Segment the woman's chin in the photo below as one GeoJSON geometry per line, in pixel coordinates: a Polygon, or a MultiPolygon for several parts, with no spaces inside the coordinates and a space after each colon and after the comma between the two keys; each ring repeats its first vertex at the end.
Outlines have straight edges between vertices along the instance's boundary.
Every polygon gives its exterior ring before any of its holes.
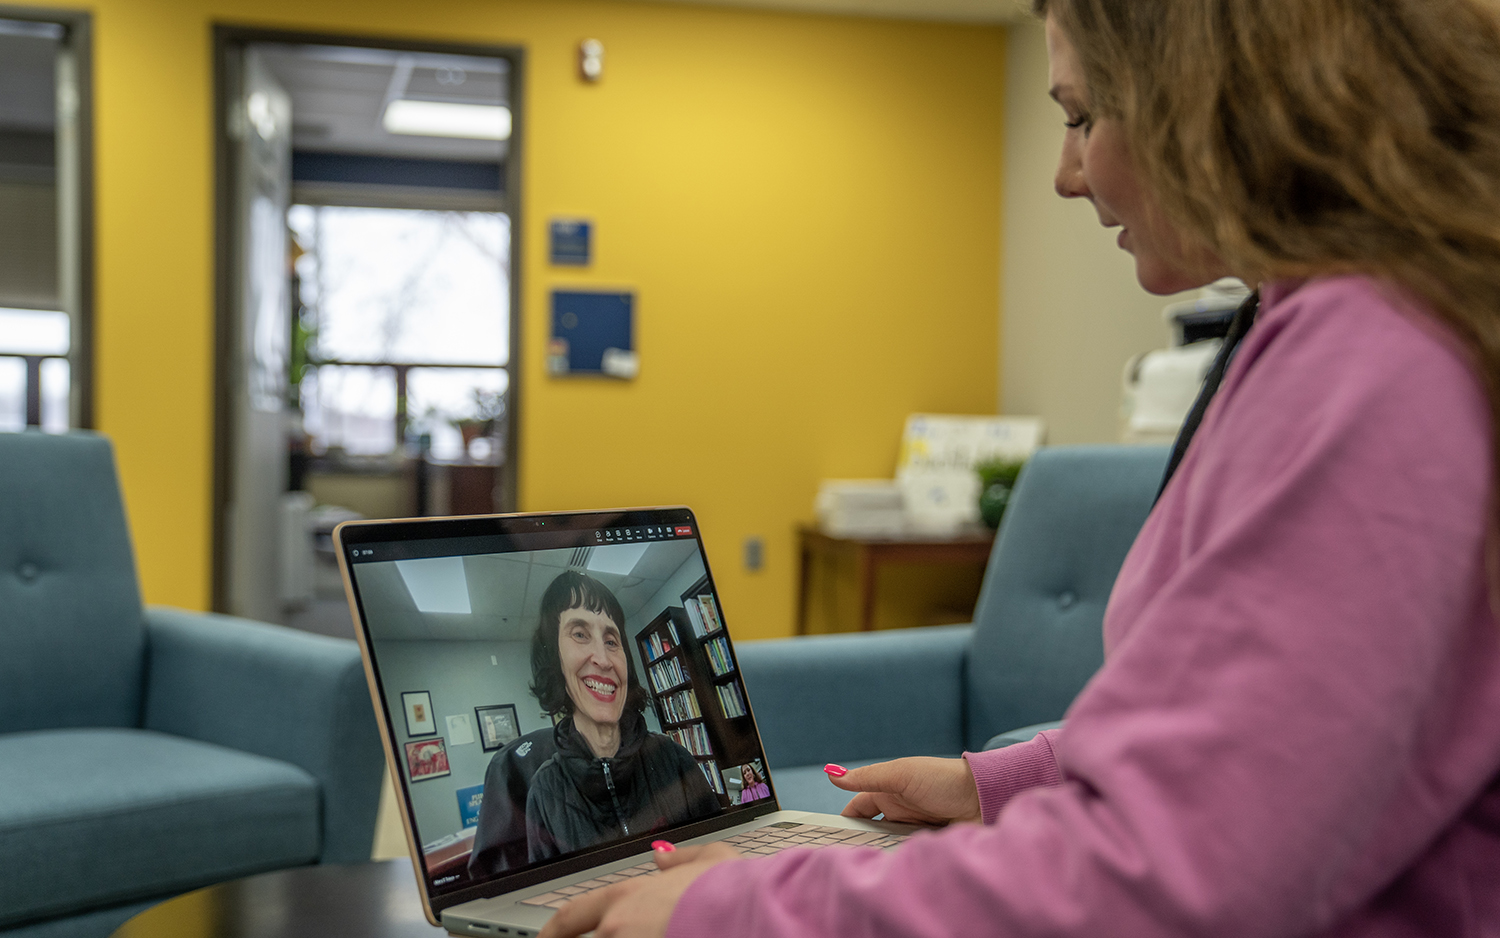
{"type": "Polygon", "coordinates": [[[593,725],[601,727],[612,727],[618,725],[622,715],[619,708],[605,706],[601,706],[596,702],[590,702],[590,704],[575,710],[575,716],[581,716],[593,725]]]}

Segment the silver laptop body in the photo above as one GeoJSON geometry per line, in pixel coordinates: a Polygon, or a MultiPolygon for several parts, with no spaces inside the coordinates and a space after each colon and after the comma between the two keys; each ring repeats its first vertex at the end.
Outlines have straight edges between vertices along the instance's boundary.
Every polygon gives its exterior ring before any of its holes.
{"type": "Polygon", "coordinates": [[[848,843],[893,846],[911,827],[781,809],[694,516],[684,507],[345,523],[334,532],[335,544],[427,919],[455,934],[532,937],[561,904],[584,891],[654,871],[650,843],[663,838],[679,845],[728,840],[749,854],[769,854],[792,846],[848,843]]]}

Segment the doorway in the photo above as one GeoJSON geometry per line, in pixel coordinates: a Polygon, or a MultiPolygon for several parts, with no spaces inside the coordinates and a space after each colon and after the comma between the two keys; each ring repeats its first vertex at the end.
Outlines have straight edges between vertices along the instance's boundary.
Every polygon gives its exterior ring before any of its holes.
{"type": "Polygon", "coordinates": [[[518,296],[513,233],[518,227],[521,50],[221,27],[216,30],[218,240],[214,603],[223,612],[345,635],[350,628],[328,534],[336,523],[351,518],[483,513],[514,509],[516,488],[518,296]]]}
{"type": "Polygon", "coordinates": [[[93,256],[91,20],[87,13],[0,6],[0,431],[40,429],[53,432],[93,426],[92,359],[93,256]]]}

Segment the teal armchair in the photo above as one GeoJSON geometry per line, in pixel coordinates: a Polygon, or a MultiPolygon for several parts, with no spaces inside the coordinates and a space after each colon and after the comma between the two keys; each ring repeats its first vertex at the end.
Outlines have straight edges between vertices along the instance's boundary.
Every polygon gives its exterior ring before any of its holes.
{"type": "Polygon", "coordinates": [[[1070,703],[1103,662],[1102,615],[1116,576],[1153,503],[1169,454],[1161,447],[1079,446],[1042,449],[1030,460],[1019,479],[992,550],[972,624],[743,643],[735,650],[761,732],[779,801],[786,808],[838,813],[849,797],[828,783],[821,770],[830,761],[850,767],[911,755],[949,756],[1024,740],[1061,720],[1070,703]]]}
{"type": "Polygon", "coordinates": [[[109,442],[94,434],[47,435],[28,432],[0,434],[0,854],[0,937],[105,936],[132,914],[160,899],[210,883],[288,866],[369,859],[384,759],[356,645],[230,617],[143,607],[109,442]]]}

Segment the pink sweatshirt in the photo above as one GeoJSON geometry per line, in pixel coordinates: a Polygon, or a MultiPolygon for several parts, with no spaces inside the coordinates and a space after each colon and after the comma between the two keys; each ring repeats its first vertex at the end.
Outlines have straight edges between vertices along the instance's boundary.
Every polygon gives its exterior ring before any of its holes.
{"type": "Polygon", "coordinates": [[[1259,321],[1244,341],[1176,477],[1151,515],[1123,566],[1105,617],[1106,664],[1071,707],[1065,729],[1004,750],[966,755],[977,779],[987,823],[918,834],[896,851],[842,848],[796,851],[710,870],[685,893],[667,929],[670,938],[757,936],[1087,936],[1500,935],[1500,628],[1490,610],[1483,577],[1485,518],[1491,507],[1490,415],[1476,379],[1442,332],[1369,279],[1347,277],[1267,286],[1259,321]]]}

